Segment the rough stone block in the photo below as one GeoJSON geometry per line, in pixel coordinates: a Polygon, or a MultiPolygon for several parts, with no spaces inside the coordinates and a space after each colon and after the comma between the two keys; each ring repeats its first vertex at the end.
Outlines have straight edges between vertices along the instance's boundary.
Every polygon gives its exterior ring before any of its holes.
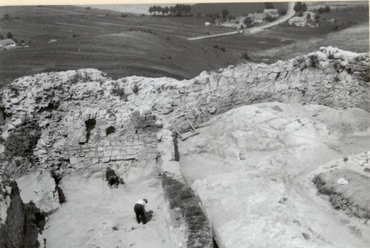
{"type": "Polygon", "coordinates": [[[77,164],[78,160],[79,159],[75,157],[71,157],[70,160],[70,162],[72,165],[77,164]]]}
{"type": "Polygon", "coordinates": [[[108,163],[110,161],[110,157],[104,157],[102,160],[103,163],[108,163]]]}
{"type": "Polygon", "coordinates": [[[118,150],[113,150],[112,152],[112,156],[119,156],[121,152],[118,150]]]}
{"type": "Polygon", "coordinates": [[[112,151],[110,150],[105,150],[103,154],[104,154],[105,157],[110,156],[112,155],[112,151]]]}

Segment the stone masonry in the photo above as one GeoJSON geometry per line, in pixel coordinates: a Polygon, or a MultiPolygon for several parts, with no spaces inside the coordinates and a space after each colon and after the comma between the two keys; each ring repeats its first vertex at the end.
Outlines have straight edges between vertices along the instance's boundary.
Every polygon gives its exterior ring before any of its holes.
{"type": "Polygon", "coordinates": [[[287,61],[279,61],[272,65],[250,63],[233,66],[213,72],[204,72],[194,79],[180,81],[168,78],[154,79],[134,76],[116,80],[108,79],[105,74],[94,69],[39,74],[20,78],[2,90],[3,98],[2,106],[7,118],[3,130],[3,139],[10,132],[26,122],[35,119],[42,129],[42,134],[34,153],[39,159],[39,164],[46,168],[63,166],[78,169],[96,166],[96,170],[105,164],[113,164],[125,171],[132,167],[153,164],[158,156],[157,144],[161,137],[157,137],[157,130],[174,127],[180,131],[188,127],[188,120],[195,126],[209,120],[213,116],[227,111],[238,106],[262,102],[271,102],[275,101],[289,103],[318,104],[336,108],[359,108],[369,110],[368,70],[369,60],[368,55],[348,52],[329,47],[316,52],[287,61]]]}

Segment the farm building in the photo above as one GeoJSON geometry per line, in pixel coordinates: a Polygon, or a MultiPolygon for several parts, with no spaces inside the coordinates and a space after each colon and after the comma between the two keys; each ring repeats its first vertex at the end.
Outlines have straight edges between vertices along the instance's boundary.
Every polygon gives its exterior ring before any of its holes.
{"type": "Polygon", "coordinates": [[[306,26],[307,21],[306,16],[303,16],[301,17],[296,16],[288,20],[289,25],[293,26],[302,27],[306,26]]]}
{"type": "Polygon", "coordinates": [[[264,9],[263,14],[268,15],[275,18],[279,17],[278,9],[264,9]]]}
{"type": "Polygon", "coordinates": [[[266,14],[262,13],[256,13],[252,14],[249,14],[248,17],[250,17],[252,21],[252,23],[256,24],[260,24],[263,23],[266,17],[266,14]]]}
{"type": "Polygon", "coordinates": [[[5,40],[0,40],[0,49],[9,49],[7,48],[15,47],[16,45],[16,43],[11,39],[3,39],[5,40]]]}

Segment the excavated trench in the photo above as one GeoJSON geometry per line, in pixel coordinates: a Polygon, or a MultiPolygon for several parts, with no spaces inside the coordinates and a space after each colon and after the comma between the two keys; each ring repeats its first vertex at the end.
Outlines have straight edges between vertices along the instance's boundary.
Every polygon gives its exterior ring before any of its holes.
{"type": "MultiPolygon", "coordinates": [[[[176,215],[173,221],[181,221],[180,217],[187,229],[186,235],[187,247],[192,248],[219,248],[213,234],[213,230],[207,217],[201,207],[201,201],[189,185],[184,177],[175,177],[170,173],[165,172],[161,174],[161,181],[165,199],[166,199],[172,212],[176,215]]],[[[176,133],[174,133],[173,138],[174,160],[179,162],[180,158],[180,154],[178,148],[178,142],[176,133]]]]}

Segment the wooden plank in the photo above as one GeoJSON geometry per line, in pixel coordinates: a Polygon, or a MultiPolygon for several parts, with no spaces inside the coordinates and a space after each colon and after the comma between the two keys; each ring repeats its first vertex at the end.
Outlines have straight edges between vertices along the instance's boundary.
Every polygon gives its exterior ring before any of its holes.
{"type": "Polygon", "coordinates": [[[199,134],[199,132],[195,132],[191,134],[190,135],[183,138],[180,140],[184,141],[189,138],[195,136],[199,134]]]}

